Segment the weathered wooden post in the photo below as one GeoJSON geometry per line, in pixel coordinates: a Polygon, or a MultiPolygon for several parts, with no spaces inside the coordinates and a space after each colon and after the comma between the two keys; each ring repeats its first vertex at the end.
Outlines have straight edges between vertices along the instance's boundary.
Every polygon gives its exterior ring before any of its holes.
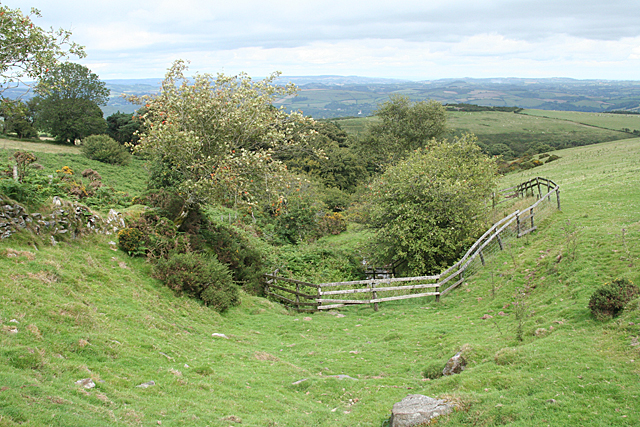
{"type": "Polygon", "coordinates": [[[530,210],[531,226],[532,230],[534,227],[534,211],[533,206],[530,210]]]}
{"type": "Polygon", "coordinates": [[[520,235],[520,218],[519,211],[516,215],[516,229],[517,233],[516,235],[519,239],[520,235]]]}
{"type": "Polygon", "coordinates": [[[558,210],[561,210],[560,195],[560,191],[559,186],[557,187],[556,188],[557,202],[557,206],[558,210]]]}
{"type": "Polygon", "coordinates": [[[542,196],[541,191],[541,187],[540,182],[538,177],[536,177],[536,179],[538,190],[538,195],[537,199],[539,200],[542,196]]]}
{"type": "Polygon", "coordinates": [[[299,313],[300,311],[300,284],[298,283],[296,283],[296,308],[299,313]]]}
{"type": "MultiPolygon", "coordinates": [[[[375,291],[376,282],[375,281],[375,277],[370,283],[371,292],[372,298],[372,300],[376,300],[377,298],[377,291],[375,291]]],[[[374,302],[374,311],[378,312],[379,308],[378,302],[374,302]]]]}

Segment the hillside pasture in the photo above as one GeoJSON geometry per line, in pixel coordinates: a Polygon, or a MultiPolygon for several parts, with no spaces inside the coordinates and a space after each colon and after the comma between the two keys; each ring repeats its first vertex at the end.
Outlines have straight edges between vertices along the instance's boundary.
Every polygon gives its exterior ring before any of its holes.
{"type": "MultiPolygon", "coordinates": [[[[535,169],[535,174],[553,179],[561,188],[562,209],[540,223],[538,231],[507,246],[478,273],[436,304],[433,297],[386,303],[376,312],[369,306],[305,315],[289,312],[273,301],[243,294],[242,304],[221,315],[184,296],[177,296],[150,276],[151,265],[141,258],[131,258],[108,243],[114,236],[96,236],[55,245],[23,236],[0,241],[0,426],[95,426],[183,425],[188,426],[385,426],[394,403],[411,394],[454,399],[460,410],[437,421],[442,426],[530,426],[534,425],[639,426],[638,400],[640,394],[640,300],[632,301],[619,318],[596,322],[586,306],[596,288],[618,276],[639,282],[640,253],[640,139],[629,139],[558,151],[560,159],[535,169]],[[464,346],[467,368],[459,375],[429,379],[423,374],[441,366],[464,346]],[[88,390],[75,382],[90,377],[96,386],[88,390]],[[137,387],[150,381],[156,383],[146,388],[137,387]]],[[[320,239],[317,247],[337,250],[354,244],[347,234],[320,239]]],[[[504,176],[500,186],[507,187],[532,177],[529,172],[504,176]]]]}

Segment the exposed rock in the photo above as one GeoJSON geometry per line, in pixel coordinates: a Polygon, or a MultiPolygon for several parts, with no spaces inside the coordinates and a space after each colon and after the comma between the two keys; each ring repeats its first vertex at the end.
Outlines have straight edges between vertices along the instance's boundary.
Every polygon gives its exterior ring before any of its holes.
{"type": "Polygon", "coordinates": [[[135,387],[139,388],[147,388],[151,386],[154,386],[156,384],[153,380],[141,384],[135,387]]]}
{"type": "Polygon", "coordinates": [[[390,422],[390,427],[410,427],[419,426],[427,423],[435,417],[448,414],[456,408],[454,404],[443,400],[437,399],[422,395],[414,394],[406,397],[401,401],[393,405],[392,414],[390,422]]]}
{"type": "Polygon", "coordinates": [[[343,379],[358,380],[355,378],[351,377],[348,375],[331,375],[327,377],[329,377],[336,378],[341,380],[343,379]]]}
{"type": "Polygon", "coordinates": [[[443,370],[443,375],[447,376],[448,375],[458,374],[464,370],[466,365],[466,361],[463,356],[461,351],[450,358],[443,370]]]}
{"type": "Polygon", "coordinates": [[[494,317],[488,314],[486,314],[484,315],[480,318],[484,320],[493,318],[494,317]]]}
{"type": "Polygon", "coordinates": [[[80,385],[86,389],[91,389],[95,387],[95,385],[94,381],[90,378],[84,378],[86,379],[82,379],[75,382],[75,384],[80,385]]]}
{"type": "Polygon", "coordinates": [[[213,332],[212,337],[217,337],[226,339],[230,339],[224,334],[220,333],[214,333],[213,332]]]}

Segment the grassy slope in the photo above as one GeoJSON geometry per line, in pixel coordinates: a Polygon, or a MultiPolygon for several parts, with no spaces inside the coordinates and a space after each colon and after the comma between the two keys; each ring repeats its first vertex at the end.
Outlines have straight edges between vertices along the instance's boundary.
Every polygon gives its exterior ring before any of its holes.
{"type": "Polygon", "coordinates": [[[619,131],[625,128],[633,130],[640,129],[640,115],[634,114],[618,114],[590,113],[570,111],[529,110],[524,110],[523,114],[540,117],[562,120],[594,126],[619,131]]]}
{"type": "MultiPolygon", "coordinates": [[[[620,318],[602,323],[592,320],[586,307],[590,293],[604,282],[622,274],[637,282],[640,251],[640,173],[640,140],[634,139],[560,151],[562,159],[536,169],[534,173],[552,178],[562,186],[563,210],[545,221],[537,234],[518,241],[439,305],[430,300],[388,303],[377,314],[369,306],[343,310],[344,318],[327,313],[308,316],[291,314],[267,300],[244,296],[242,305],[221,316],[185,298],[177,298],[149,276],[147,263],[110,250],[107,236],[35,249],[16,240],[0,242],[0,329],[18,328],[18,333],[0,332],[0,426],[9,425],[177,425],[228,426],[240,418],[246,426],[380,426],[387,418],[393,403],[412,393],[459,398],[467,409],[439,422],[444,425],[539,425],[632,426],[640,423],[637,401],[640,394],[640,352],[629,344],[640,334],[640,310],[636,304],[620,318]],[[426,382],[420,371],[434,360],[442,364],[464,344],[472,346],[469,369],[459,375],[426,382]],[[516,340],[516,320],[512,304],[516,287],[529,286],[523,342],[516,340]],[[580,231],[575,260],[568,257],[567,225],[580,231]],[[73,383],[89,376],[96,381],[95,389],[83,390],[73,383]],[[153,379],[157,385],[144,389],[135,386],[153,379]],[[348,374],[358,381],[327,377],[348,374]],[[215,332],[227,334],[228,340],[211,337],[215,332]],[[541,327],[547,331],[538,337],[533,333],[541,327]],[[482,320],[484,314],[492,314],[494,319],[482,320]]],[[[510,175],[503,180],[504,187],[530,176],[510,175]]]]}

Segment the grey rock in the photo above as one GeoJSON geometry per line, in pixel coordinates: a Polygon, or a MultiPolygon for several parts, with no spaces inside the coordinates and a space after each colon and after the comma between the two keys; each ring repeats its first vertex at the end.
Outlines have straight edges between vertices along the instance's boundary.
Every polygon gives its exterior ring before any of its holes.
{"type": "Polygon", "coordinates": [[[350,375],[331,375],[327,377],[329,377],[336,378],[341,380],[344,379],[349,379],[358,381],[356,380],[358,379],[348,376],[350,375]]]}
{"type": "Polygon", "coordinates": [[[138,388],[147,388],[155,385],[155,382],[153,380],[136,386],[138,388]]]}
{"type": "Polygon", "coordinates": [[[87,389],[90,389],[95,387],[95,385],[94,381],[90,378],[87,378],[76,381],[75,383],[87,389]]]}
{"type": "Polygon", "coordinates": [[[466,361],[462,355],[462,352],[458,352],[448,361],[443,370],[443,375],[447,376],[448,375],[458,374],[464,370],[466,365],[466,361]]]}
{"type": "Polygon", "coordinates": [[[393,405],[392,414],[390,422],[390,427],[410,427],[419,426],[429,422],[435,417],[448,414],[455,409],[455,404],[439,399],[432,398],[424,395],[414,394],[406,397],[401,401],[393,405]]]}

